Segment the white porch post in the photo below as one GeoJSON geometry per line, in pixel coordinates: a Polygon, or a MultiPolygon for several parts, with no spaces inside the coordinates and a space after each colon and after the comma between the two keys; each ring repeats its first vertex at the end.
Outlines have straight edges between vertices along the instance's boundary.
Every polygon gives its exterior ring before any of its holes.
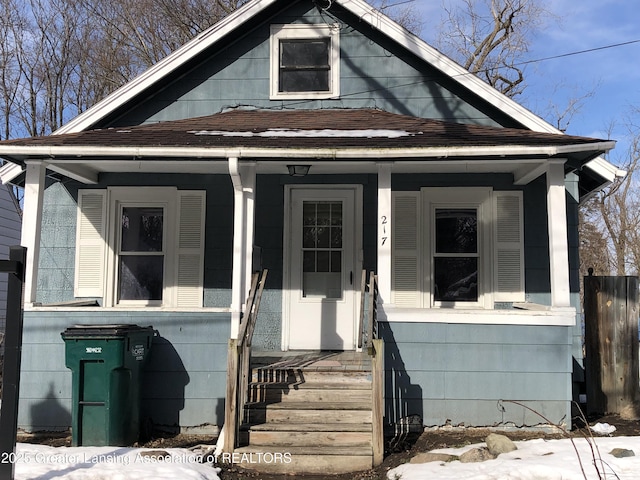
{"type": "Polygon", "coordinates": [[[40,249],[41,229],[42,211],[45,182],[46,164],[41,161],[27,161],[24,194],[23,216],[21,236],[21,245],[27,248],[26,271],[24,299],[25,304],[32,304],[36,301],[37,281],[37,273],[40,249]]]}
{"type": "Polygon", "coordinates": [[[568,245],[567,223],[566,194],[565,190],[564,161],[553,161],[549,163],[546,174],[547,184],[547,202],[550,270],[551,292],[551,307],[570,307],[570,291],[568,245]]]}
{"type": "Polygon", "coordinates": [[[389,302],[391,297],[391,278],[392,274],[391,267],[391,222],[392,218],[391,207],[392,202],[391,197],[391,163],[380,163],[378,166],[378,223],[377,228],[378,232],[377,255],[377,268],[379,295],[383,302],[389,302]]]}
{"type": "Polygon", "coordinates": [[[232,282],[231,325],[231,338],[237,338],[244,301],[251,285],[251,269],[254,222],[255,165],[240,165],[238,158],[229,158],[229,170],[234,190],[234,216],[232,282]]]}

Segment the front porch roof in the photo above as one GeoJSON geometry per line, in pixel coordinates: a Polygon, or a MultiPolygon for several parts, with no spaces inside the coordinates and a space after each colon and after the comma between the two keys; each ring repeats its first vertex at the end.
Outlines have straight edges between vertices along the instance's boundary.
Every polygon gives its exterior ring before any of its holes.
{"type": "MultiPolygon", "coordinates": [[[[127,127],[101,129],[0,142],[0,156],[20,165],[31,159],[45,160],[52,170],[89,180],[100,172],[215,172],[210,160],[233,158],[259,161],[258,171],[264,173],[284,173],[283,165],[297,159],[313,161],[313,173],[339,173],[349,165],[359,171],[368,163],[375,172],[375,161],[392,161],[396,172],[408,171],[467,172],[513,172],[517,183],[526,183],[540,174],[547,159],[565,158],[567,172],[578,168],[614,147],[615,142],[583,137],[518,129],[445,122],[396,114],[372,109],[285,110],[244,110],[238,109],[208,116],[127,127]]],[[[226,169],[226,162],[221,163],[220,168],[226,169]]]]}

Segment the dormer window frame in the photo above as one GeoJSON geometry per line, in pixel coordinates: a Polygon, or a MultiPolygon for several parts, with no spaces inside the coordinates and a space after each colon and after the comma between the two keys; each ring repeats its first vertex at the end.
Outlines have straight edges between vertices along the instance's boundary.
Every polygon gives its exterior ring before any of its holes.
{"type": "Polygon", "coordinates": [[[340,33],[338,25],[320,24],[287,24],[285,25],[271,25],[270,46],[270,99],[275,100],[326,99],[340,97],[340,47],[339,43],[340,33]],[[281,91],[280,81],[281,77],[281,67],[282,43],[287,41],[304,42],[305,40],[312,41],[325,40],[328,45],[328,69],[324,66],[318,66],[319,71],[325,67],[328,77],[328,90],[314,91],[281,91]]]}

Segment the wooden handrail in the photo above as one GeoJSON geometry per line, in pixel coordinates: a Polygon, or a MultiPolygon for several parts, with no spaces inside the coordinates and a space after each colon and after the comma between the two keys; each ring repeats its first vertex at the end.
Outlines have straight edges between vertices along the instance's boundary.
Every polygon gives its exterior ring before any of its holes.
{"type": "Polygon", "coordinates": [[[261,299],[268,272],[265,268],[260,274],[256,273],[252,278],[251,289],[247,298],[246,309],[240,323],[238,338],[229,340],[229,344],[227,368],[227,384],[225,410],[224,439],[224,451],[232,453],[237,445],[237,441],[239,434],[239,429],[244,419],[244,412],[248,394],[248,388],[250,376],[251,350],[251,345],[261,299]]]}
{"type": "MultiPolygon", "coordinates": [[[[367,349],[367,354],[371,357],[372,397],[372,437],[373,467],[381,464],[384,457],[384,435],[383,428],[384,406],[384,340],[379,337],[377,312],[378,294],[378,284],[377,277],[374,272],[370,272],[366,292],[368,292],[368,310],[366,326],[366,331],[361,323],[360,330],[361,334],[359,342],[360,346],[364,345],[367,349]]],[[[366,272],[363,270],[363,285],[366,278],[366,272]]],[[[360,310],[364,313],[364,300],[360,310]]],[[[361,321],[363,321],[364,316],[361,312],[361,321]]],[[[364,299],[365,289],[363,289],[362,295],[364,299]]]]}
{"type": "Polygon", "coordinates": [[[364,330],[365,302],[365,297],[367,285],[366,284],[366,270],[362,270],[361,281],[361,291],[359,316],[358,329],[357,328],[358,336],[357,348],[362,348],[363,344],[364,330]]]}
{"type": "Polygon", "coordinates": [[[378,334],[377,315],[378,289],[377,275],[371,271],[369,275],[369,283],[366,282],[367,274],[366,270],[363,270],[362,275],[361,300],[358,330],[359,334],[358,339],[358,348],[371,348],[373,340],[377,338],[378,334]],[[365,324],[365,298],[367,292],[369,294],[368,311],[365,324]]]}
{"type": "Polygon", "coordinates": [[[374,272],[370,272],[370,279],[368,287],[369,291],[368,327],[367,338],[367,347],[371,348],[373,340],[378,338],[377,309],[378,293],[378,287],[377,276],[374,272]]]}

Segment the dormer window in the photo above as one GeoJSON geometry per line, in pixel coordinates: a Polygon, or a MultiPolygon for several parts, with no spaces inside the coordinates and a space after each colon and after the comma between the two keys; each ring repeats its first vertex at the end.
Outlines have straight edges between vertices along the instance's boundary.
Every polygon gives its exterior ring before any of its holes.
{"type": "Polygon", "coordinates": [[[286,99],[331,98],[339,95],[339,31],[337,27],[328,25],[294,25],[272,25],[271,30],[271,99],[286,99]]]}

